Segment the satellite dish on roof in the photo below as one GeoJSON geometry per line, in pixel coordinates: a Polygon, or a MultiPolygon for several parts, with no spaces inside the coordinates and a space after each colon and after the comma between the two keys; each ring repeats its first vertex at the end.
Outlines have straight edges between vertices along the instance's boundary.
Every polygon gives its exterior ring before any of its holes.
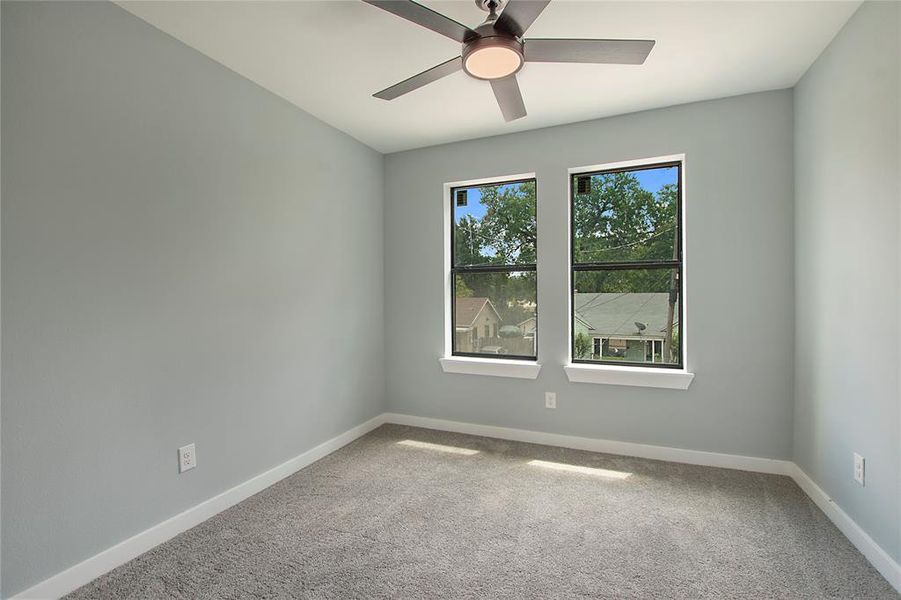
{"type": "Polygon", "coordinates": [[[643,323],[639,322],[635,321],[637,322],[633,322],[638,330],[639,335],[646,329],[647,325],[643,323]]]}

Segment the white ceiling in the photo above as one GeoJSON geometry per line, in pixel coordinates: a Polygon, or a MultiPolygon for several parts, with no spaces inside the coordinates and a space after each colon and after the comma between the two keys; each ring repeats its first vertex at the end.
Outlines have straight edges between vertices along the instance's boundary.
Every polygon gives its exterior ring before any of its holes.
{"type": "MultiPolygon", "coordinates": [[[[371,94],[460,53],[458,43],[357,0],[297,2],[239,1],[200,1],[164,2],[140,0],[119,2],[125,9],[335,127],[383,153],[554,125],[707,99],[793,86],[859,5],[860,1],[742,2],[617,2],[553,0],[524,37],[623,38],[656,39],[657,43],[644,66],[556,64],[527,64],[518,76],[529,116],[505,124],[488,83],[468,78],[462,71],[390,102],[372,98],[371,94]]],[[[470,0],[426,1],[422,3],[473,28],[487,16],[470,0]]]]}

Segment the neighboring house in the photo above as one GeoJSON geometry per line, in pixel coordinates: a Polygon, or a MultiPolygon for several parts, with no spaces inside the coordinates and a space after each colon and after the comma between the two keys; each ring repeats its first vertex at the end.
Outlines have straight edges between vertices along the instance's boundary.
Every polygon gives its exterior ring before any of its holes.
{"type": "Polygon", "coordinates": [[[537,324],[537,319],[533,316],[523,321],[517,325],[521,332],[523,337],[527,337],[534,338],[537,324]]]}
{"type": "Polygon", "coordinates": [[[502,323],[501,317],[489,299],[483,298],[466,297],[455,299],[455,326],[456,350],[460,352],[478,352],[484,346],[498,345],[498,333],[502,323]]]}
{"type": "MultiPolygon", "coordinates": [[[[584,334],[591,340],[590,355],[580,358],[603,359],[620,359],[632,362],[662,362],[663,343],[665,336],[669,297],[668,293],[576,293],[574,298],[575,310],[575,335],[584,334]],[[640,329],[637,323],[644,325],[644,329],[640,329]]],[[[678,332],[678,313],[674,321],[674,329],[678,332]]]]}

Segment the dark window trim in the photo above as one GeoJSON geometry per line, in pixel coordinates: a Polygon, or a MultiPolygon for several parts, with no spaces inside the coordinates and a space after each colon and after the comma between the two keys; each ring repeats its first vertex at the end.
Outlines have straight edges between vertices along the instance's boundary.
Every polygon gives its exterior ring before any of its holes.
{"type": "MultiPolygon", "coordinates": [[[[506,360],[537,361],[537,341],[538,319],[537,290],[537,263],[533,263],[509,265],[477,265],[455,266],[455,245],[456,205],[455,198],[457,190],[495,186],[503,186],[530,182],[534,184],[536,201],[535,212],[537,229],[537,208],[538,194],[537,177],[527,178],[458,185],[451,187],[449,195],[450,225],[450,274],[451,352],[452,356],[506,360]],[[536,300],[535,317],[536,323],[534,341],[535,355],[524,355],[502,354],[496,355],[484,353],[460,352],[456,350],[456,275],[468,273],[499,273],[536,272],[536,300]]],[[[537,234],[536,236],[536,260],[537,258],[537,234]]]]}
{"type": "Polygon", "coordinates": [[[535,272],[537,269],[535,264],[517,264],[513,265],[489,265],[467,266],[455,267],[457,273],[482,273],[505,272],[513,271],[518,272],[535,272]]]}
{"type": "Polygon", "coordinates": [[[572,266],[573,271],[623,270],[678,268],[681,262],[677,260],[666,260],[664,261],[646,261],[597,263],[599,262],[585,263],[579,263],[572,266]]]}
{"type": "Polygon", "coordinates": [[[675,160],[606,169],[570,172],[568,185],[569,189],[570,291],[570,359],[572,364],[579,364],[649,368],[658,368],[678,370],[684,369],[685,311],[684,293],[683,180],[684,160],[675,160]],[[678,317],[680,342],[678,364],[622,361],[576,359],[575,354],[575,273],[581,271],[625,270],[628,269],[677,269],[679,282],[679,310],[678,317]],[[619,261],[580,263],[575,262],[575,246],[574,207],[575,195],[574,182],[577,177],[641,171],[669,167],[677,167],[677,189],[676,228],[678,244],[678,260],[672,260],[623,262],[619,261]]]}

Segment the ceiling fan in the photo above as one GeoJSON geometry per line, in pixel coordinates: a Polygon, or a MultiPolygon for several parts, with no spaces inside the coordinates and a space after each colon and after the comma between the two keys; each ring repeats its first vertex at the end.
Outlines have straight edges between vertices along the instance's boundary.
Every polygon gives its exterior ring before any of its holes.
{"type": "Polygon", "coordinates": [[[528,62],[595,63],[618,64],[643,64],[654,45],[655,40],[559,39],[522,39],[523,35],[551,0],[475,0],[476,4],[490,16],[474,30],[411,0],[362,0],[367,3],[462,43],[462,54],[374,94],[377,99],[392,100],[460,70],[477,79],[489,81],[504,118],[508,122],[524,117],[527,113],[515,74],[528,62]]]}

